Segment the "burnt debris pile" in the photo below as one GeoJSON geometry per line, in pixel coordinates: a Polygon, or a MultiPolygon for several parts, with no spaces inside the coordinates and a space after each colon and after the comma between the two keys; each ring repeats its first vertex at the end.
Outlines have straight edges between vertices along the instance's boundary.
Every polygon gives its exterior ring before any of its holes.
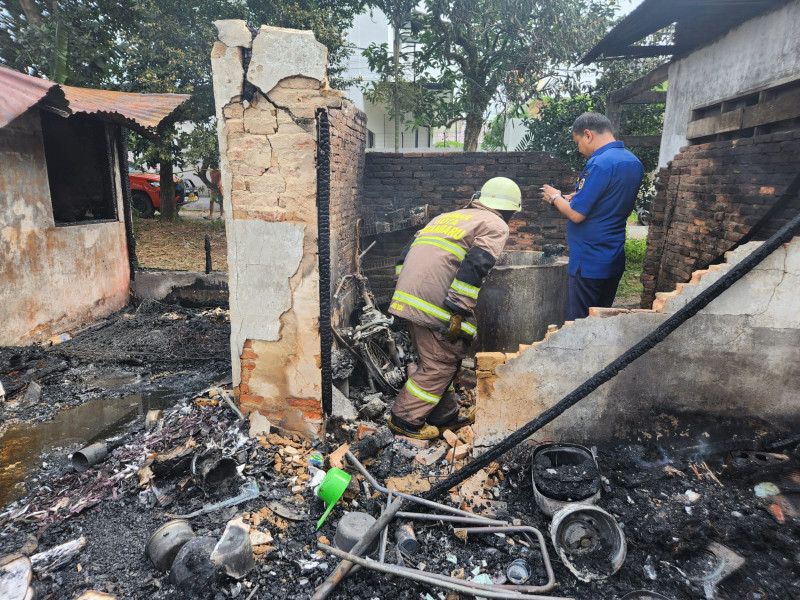
{"type": "Polygon", "coordinates": [[[336,579],[329,598],[442,598],[471,597],[611,599],[642,598],[788,598],[800,591],[798,440],[769,445],[765,438],[751,441],[752,451],[715,449],[703,456],[676,447],[629,443],[595,450],[574,444],[545,443],[521,448],[485,468],[434,502],[421,496],[451,472],[471,461],[471,429],[465,428],[444,440],[425,442],[392,436],[386,429],[357,420],[328,422],[328,430],[313,440],[276,428],[254,414],[242,420],[228,403],[229,389],[209,388],[163,411],[153,411],[105,443],[108,451],[84,471],[61,474],[0,512],[0,553],[7,555],[0,570],[0,581],[35,590],[41,598],[74,598],[89,590],[118,598],[311,598],[346,557],[361,565],[346,577],[336,579]],[[377,528],[361,558],[352,554],[371,529],[377,528]],[[62,557],[45,568],[40,554],[52,551],[62,557]]]}

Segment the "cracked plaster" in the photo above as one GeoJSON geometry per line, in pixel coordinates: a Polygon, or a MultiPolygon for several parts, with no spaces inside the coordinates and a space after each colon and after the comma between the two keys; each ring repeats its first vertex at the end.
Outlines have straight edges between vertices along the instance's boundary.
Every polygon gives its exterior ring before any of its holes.
{"type": "Polygon", "coordinates": [[[327,58],[327,48],[315,39],[313,32],[262,26],[253,41],[252,56],[246,78],[266,95],[284,78],[300,75],[314,79],[321,83],[326,82],[327,58]]]}
{"type": "Polygon", "coordinates": [[[241,371],[240,358],[246,339],[272,341],[280,339],[280,317],[292,308],[292,292],[288,281],[297,273],[303,256],[303,241],[305,225],[299,224],[243,219],[230,219],[231,238],[229,254],[229,281],[231,313],[231,339],[234,385],[238,385],[241,371]]]}

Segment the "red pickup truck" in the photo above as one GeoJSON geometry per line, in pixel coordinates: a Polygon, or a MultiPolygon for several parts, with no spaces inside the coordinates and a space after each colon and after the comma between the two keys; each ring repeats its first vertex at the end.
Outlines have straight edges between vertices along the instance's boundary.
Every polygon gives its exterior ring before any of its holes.
{"type": "MultiPolygon", "coordinates": [[[[129,173],[132,205],[140,217],[147,218],[152,217],[155,211],[160,209],[161,203],[159,194],[160,182],[160,175],[155,173],[129,173]]],[[[174,178],[176,193],[176,205],[181,205],[187,200],[192,201],[197,199],[197,195],[193,185],[189,186],[180,179],[174,178]]]]}

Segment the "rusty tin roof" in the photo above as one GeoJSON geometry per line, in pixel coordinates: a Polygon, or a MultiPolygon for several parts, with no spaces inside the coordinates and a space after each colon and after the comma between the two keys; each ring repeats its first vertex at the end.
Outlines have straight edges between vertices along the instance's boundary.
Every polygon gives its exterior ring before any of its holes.
{"type": "Polygon", "coordinates": [[[141,94],[65,86],[0,67],[0,127],[3,127],[32,107],[40,103],[73,114],[80,113],[95,114],[137,130],[154,128],[166,117],[191,96],[184,94],[141,94]]]}

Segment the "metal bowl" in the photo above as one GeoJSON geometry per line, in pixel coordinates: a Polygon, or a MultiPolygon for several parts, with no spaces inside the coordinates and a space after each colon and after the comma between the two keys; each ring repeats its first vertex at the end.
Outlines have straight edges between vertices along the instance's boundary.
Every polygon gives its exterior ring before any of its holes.
{"type": "Polygon", "coordinates": [[[595,504],[601,497],[599,477],[599,467],[590,449],[577,444],[561,443],[548,443],[537,446],[531,454],[531,478],[535,501],[545,515],[552,516],[561,509],[577,502],[584,504],[595,504]],[[548,456],[557,464],[579,465],[588,462],[593,463],[598,472],[598,491],[586,497],[576,498],[570,501],[553,498],[544,494],[537,485],[535,470],[536,460],[544,456],[548,456]]]}
{"type": "Polygon", "coordinates": [[[604,579],[612,575],[620,569],[626,557],[627,547],[625,536],[613,516],[599,507],[579,504],[572,504],[556,512],[550,526],[550,530],[552,543],[563,563],[579,580],[586,582],[604,579]]]}

